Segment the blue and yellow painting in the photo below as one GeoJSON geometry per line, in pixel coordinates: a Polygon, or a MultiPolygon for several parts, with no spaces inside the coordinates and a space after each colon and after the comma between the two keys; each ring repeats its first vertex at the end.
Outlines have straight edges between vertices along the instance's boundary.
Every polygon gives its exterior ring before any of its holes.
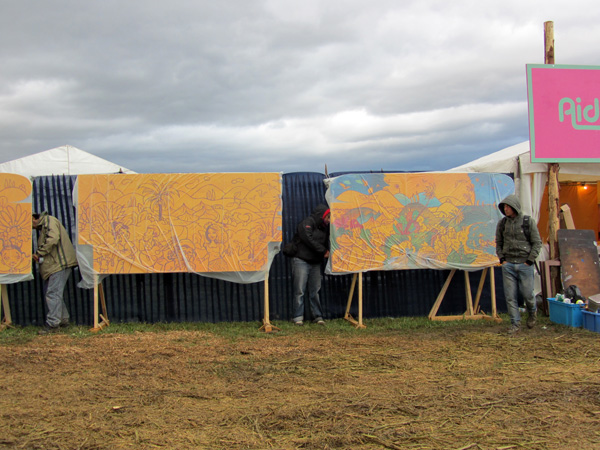
{"type": "Polygon", "coordinates": [[[501,216],[496,204],[515,190],[512,178],[502,174],[482,173],[475,174],[445,173],[402,173],[380,174],[349,174],[332,179],[326,196],[332,212],[331,229],[331,273],[349,273],[373,270],[394,270],[424,268],[473,270],[490,266],[498,262],[495,253],[495,233],[496,225],[501,216]]]}

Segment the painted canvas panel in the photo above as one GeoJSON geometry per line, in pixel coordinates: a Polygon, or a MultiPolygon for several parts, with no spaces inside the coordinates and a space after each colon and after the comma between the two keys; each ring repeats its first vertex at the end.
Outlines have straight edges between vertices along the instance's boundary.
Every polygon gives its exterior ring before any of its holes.
{"type": "Polygon", "coordinates": [[[249,272],[265,270],[269,260],[268,253],[272,242],[281,242],[281,175],[277,173],[206,173],[202,174],[136,174],[82,175],[78,177],[78,243],[93,247],[93,271],[98,274],[193,272],[198,273],[233,272],[249,272]]]}
{"type": "Polygon", "coordinates": [[[347,273],[374,270],[392,270],[421,268],[473,270],[490,266],[498,262],[495,252],[495,229],[501,214],[496,205],[514,190],[514,183],[510,177],[500,174],[422,173],[382,174],[349,174],[332,179],[326,196],[331,209],[331,251],[329,271],[333,273],[347,273]]]}
{"type": "MultiPolygon", "coordinates": [[[[0,173],[0,274],[7,275],[31,275],[32,249],[32,226],[31,217],[32,209],[30,197],[32,190],[32,185],[29,179],[20,175],[7,173],[0,173]]],[[[3,277],[2,283],[11,282],[9,277],[3,277]]]]}
{"type": "Polygon", "coordinates": [[[527,69],[531,158],[535,162],[600,162],[600,66],[544,65],[528,64],[527,69]]]}

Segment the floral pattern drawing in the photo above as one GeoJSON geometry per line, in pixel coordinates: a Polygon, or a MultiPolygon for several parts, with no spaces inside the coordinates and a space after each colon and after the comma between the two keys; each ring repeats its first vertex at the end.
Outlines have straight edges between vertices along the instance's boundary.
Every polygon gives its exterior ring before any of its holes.
{"type": "Polygon", "coordinates": [[[269,244],[281,241],[281,175],[277,173],[207,173],[203,174],[134,174],[82,175],[78,177],[78,244],[93,246],[93,269],[97,274],[193,272],[198,273],[221,272],[248,272],[264,270],[268,263],[269,244]]]}
{"type": "Polygon", "coordinates": [[[19,275],[26,275],[31,273],[32,249],[32,235],[31,216],[32,210],[31,199],[32,185],[29,179],[21,175],[6,173],[0,173],[0,274],[19,275]]]}
{"type": "Polygon", "coordinates": [[[502,199],[514,191],[514,184],[511,178],[503,174],[417,173],[379,174],[349,174],[332,179],[326,196],[332,211],[331,226],[331,273],[349,273],[373,270],[394,270],[423,268],[472,270],[493,265],[498,261],[495,255],[495,229],[501,213],[496,206],[502,199]]]}

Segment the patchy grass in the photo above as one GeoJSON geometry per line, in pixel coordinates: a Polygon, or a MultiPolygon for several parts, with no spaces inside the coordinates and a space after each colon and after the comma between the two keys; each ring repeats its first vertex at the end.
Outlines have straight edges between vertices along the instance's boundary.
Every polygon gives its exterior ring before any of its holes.
{"type": "Polygon", "coordinates": [[[5,329],[0,336],[0,448],[19,449],[287,449],[600,449],[600,334],[553,324],[543,317],[536,328],[511,337],[506,334],[507,325],[484,321],[429,322],[426,318],[365,319],[366,329],[358,330],[343,320],[328,321],[326,327],[310,324],[300,328],[287,322],[273,322],[280,332],[264,334],[257,323],[112,324],[96,334],[74,325],[50,336],[38,336],[35,327],[5,329]]]}

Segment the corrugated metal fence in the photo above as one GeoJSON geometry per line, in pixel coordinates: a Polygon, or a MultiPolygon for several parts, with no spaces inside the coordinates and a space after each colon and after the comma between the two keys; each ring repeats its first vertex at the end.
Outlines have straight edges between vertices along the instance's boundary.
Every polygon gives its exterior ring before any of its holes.
{"type": "MultiPolygon", "coordinates": [[[[109,320],[117,322],[184,322],[261,321],[263,317],[264,283],[238,284],[190,274],[112,275],[103,281],[107,304],[109,320]]],[[[449,273],[449,271],[423,270],[368,272],[363,275],[363,317],[383,317],[424,316],[428,314],[449,273]]],[[[316,173],[290,173],[283,175],[283,238],[286,243],[293,234],[296,224],[319,203],[325,203],[324,175],[316,173]]],[[[71,235],[75,236],[76,218],[72,200],[72,192],[76,177],[55,176],[35,178],[33,185],[33,211],[48,211],[63,223],[71,235]]],[[[42,292],[42,281],[34,268],[35,280],[9,285],[8,290],[13,322],[20,325],[40,325],[44,323],[45,309],[42,292]]],[[[274,259],[269,278],[270,320],[287,320],[291,318],[292,297],[290,265],[288,259],[279,253],[274,259]]],[[[324,276],[321,298],[326,319],[342,317],[345,311],[351,283],[352,275],[324,276]]],[[[76,288],[81,276],[76,268],[66,288],[65,297],[73,322],[87,326],[92,324],[93,291],[76,288]]],[[[439,311],[439,315],[462,314],[465,310],[464,276],[455,276],[439,311]]],[[[496,288],[499,296],[498,309],[505,312],[500,274],[496,271],[496,288]]],[[[490,311],[489,280],[481,300],[482,310],[490,311]]],[[[470,273],[472,288],[477,288],[481,272],[470,273]]],[[[356,292],[351,313],[357,316],[356,292]]]]}

